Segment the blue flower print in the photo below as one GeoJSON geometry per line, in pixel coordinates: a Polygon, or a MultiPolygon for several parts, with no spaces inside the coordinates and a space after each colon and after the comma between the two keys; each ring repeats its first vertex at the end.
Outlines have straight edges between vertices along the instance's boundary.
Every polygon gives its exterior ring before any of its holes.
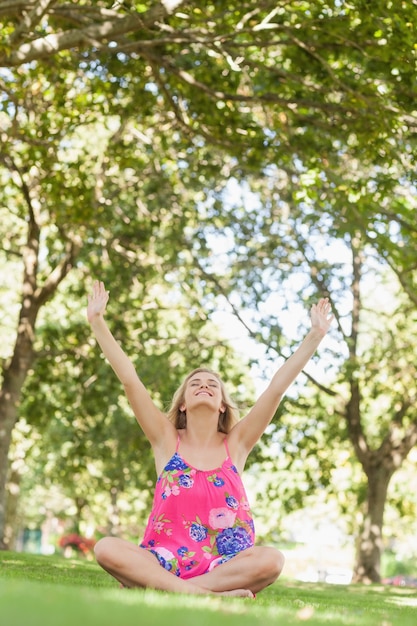
{"type": "Polygon", "coordinates": [[[200,524],[193,522],[189,530],[189,534],[192,539],[197,542],[200,542],[205,540],[207,536],[208,532],[206,527],[200,524]]]}
{"type": "Polygon", "coordinates": [[[151,550],[151,551],[157,558],[161,566],[165,569],[169,571],[172,569],[172,563],[169,563],[164,557],[154,550],[151,550]]]}
{"type": "Polygon", "coordinates": [[[226,554],[228,555],[224,555],[218,560],[217,565],[223,564],[224,563],[228,561],[233,558],[237,554],[226,554]]]}
{"type": "Polygon", "coordinates": [[[252,546],[253,544],[249,533],[242,527],[238,527],[236,528],[226,528],[217,536],[216,541],[217,548],[220,555],[236,554],[252,546]]]}
{"type": "Polygon", "coordinates": [[[150,548],[150,552],[156,556],[161,566],[165,569],[175,574],[176,576],[180,576],[180,570],[178,566],[178,561],[170,551],[164,548],[159,547],[161,548],[151,549],[150,548]]]}
{"type": "Polygon", "coordinates": [[[174,453],[174,454],[167,464],[164,469],[164,471],[183,470],[187,469],[188,467],[186,463],[185,463],[177,452],[174,453]]]}
{"type": "Polygon", "coordinates": [[[237,499],[232,495],[228,495],[226,498],[226,502],[228,506],[234,510],[237,510],[239,506],[239,503],[237,499]]]}
{"type": "Polygon", "coordinates": [[[187,547],[183,546],[177,549],[177,554],[182,557],[186,556],[187,555],[189,551],[187,547]]]}
{"type": "Polygon", "coordinates": [[[207,477],[207,478],[209,482],[213,483],[214,486],[219,487],[223,486],[225,484],[224,480],[220,477],[217,476],[217,474],[213,474],[207,477]]]}
{"type": "Polygon", "coordinates": [[[190,488],[194,485],[194,480],[189,476],[185,474],[181,474],[178,479],[178,484],[182,487],[186,488],[190,488]]]}

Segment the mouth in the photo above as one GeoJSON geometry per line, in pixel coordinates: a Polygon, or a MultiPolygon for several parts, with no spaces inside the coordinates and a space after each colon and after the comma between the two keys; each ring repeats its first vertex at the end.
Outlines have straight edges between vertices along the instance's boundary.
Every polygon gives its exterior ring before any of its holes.
{"type": "Polygon", "coordinates": [[[205,391],[200,391],[196,393],[196,396],[202,395],[206,395],[210,397],[212,397],[212,394],[207,391],[203,390],[205,391]]]}

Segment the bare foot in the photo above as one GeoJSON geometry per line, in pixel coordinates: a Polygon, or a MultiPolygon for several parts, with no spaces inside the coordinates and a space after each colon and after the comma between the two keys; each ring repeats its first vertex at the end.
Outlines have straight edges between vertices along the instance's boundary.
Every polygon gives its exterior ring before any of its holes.
{"type": "Polygon", "coordinates": [[[234,590],[227,591],[221,592],[214,592],[216,596],[217,595],[225,596],[240,597],[245,597],[254,599],[255,597],[251,590],[247,589],[236,589],[234,590]]]}

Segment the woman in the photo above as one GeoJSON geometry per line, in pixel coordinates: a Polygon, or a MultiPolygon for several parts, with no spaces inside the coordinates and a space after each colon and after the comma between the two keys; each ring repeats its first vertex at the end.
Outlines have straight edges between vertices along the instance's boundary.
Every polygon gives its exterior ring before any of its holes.
{"type": "Polygon", "coordinates": [[[246,417],[238,421],[234,408],[218,375],[206,368],[200,368],[190,373],[176,393],[167,416],[153,402],[135,370],[133,364],[113,337],[104,319],[104,314],[109,296],[102,282],[95,281],[88,303],[87,316],[100,347],[122,384],[137,420],[152,446],[158,478],[156,485],[153,505],[143,540],[139,546],[115,537],[102,538],[96,545],[95,552],[98,563],[125,587],[149,588],[191,594],[215,594],[251,597],[276,580],[282,571],[285,557],[275,548],[254,545],[254,529],[252,517],[241,478],[247,457],[271,421],[285,392],[310,359],[328,330],[333,318],[328,300],[323,298],[311,308],[311,329],[298,348],[279,369],[246,417]]]}

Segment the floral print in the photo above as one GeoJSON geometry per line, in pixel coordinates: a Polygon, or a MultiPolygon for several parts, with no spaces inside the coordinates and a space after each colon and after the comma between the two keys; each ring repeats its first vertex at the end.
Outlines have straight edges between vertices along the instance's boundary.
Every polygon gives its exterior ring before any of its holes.
{"type": "Polygon", "coordinates": [[[251,546],[252,544],[250,535],[246,529],[242,527],[235,528],[225,528],[216,538],[216,543],[219,554],[226,555],[235,554],[251,546]]]}
{"type": "Polygon", "coordinates": [[[235,521],[236,515],[233,511],[225,507],[211,509],[209,515],[209,525],[214,529],[222,529],[229,528],[233,526],[235,521]]]}
{"type": "Polygon", "coordinates": [[[178,566],[178,561],[175,557],[170,551],[166,549],[161,547],[154,548],[150,550],[157,558],[162,567],[180,577],[180,570],[178,566]]]}
{"type": "Polygon", "coordinates": [[[252,516],[242,480],[230,458],[225,439],[225,449],[227,456],[221,467],[213,471],[198,470],[189,465],[178,452],[178,448],[163,470],[156,483],[153,505],[141,546],[151,551],[166,570],[185,579],[202,574],[225,562],[240,552],[254,545],[255,534],[252,516]]]}
{"type": "Polygon", "coordinates": [[[184,462],[180,456],[177,451],[176,451],[173,456],[164,469],[164,473],[172,471],[188,469],[188,465],[184,462]]]}
{"type": "Polygon", "coordinates": [[[194,482],[193,478],[187,475],[183,474],[179,476],[178,482],[181,487],[190,488],[193,486],[194,482]]]}
{"type": "Polygon", "coordinates": [[[193,522],[189,530],[189,534],[190,538],[196,542],[200,542],[205,540],[207,536],[208,532],[206,527],[200,523],[197,523],[193,522]]]}

